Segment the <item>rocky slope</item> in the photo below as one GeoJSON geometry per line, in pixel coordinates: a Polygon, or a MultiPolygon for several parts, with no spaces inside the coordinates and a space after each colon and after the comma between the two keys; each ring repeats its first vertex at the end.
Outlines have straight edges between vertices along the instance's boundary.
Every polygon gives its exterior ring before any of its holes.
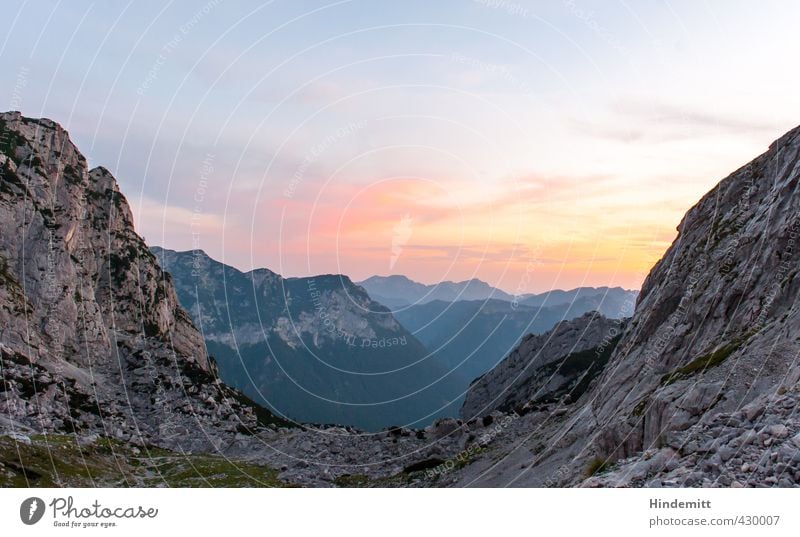
{"type": "Polygon", "coordinates": [[[466,383],[458,369],[447,367],[398,322],[385,307],[371,300],[365,291],[342,275],[324,275],[305,278],[285,278],[264,268],[245,273],[215,260],[198,250],[183,252],[152,248],[159,262],[172,276],[181,303],[192,316],[205,337],[209,353],[216,358],[222,379],[283,416],[302,422],[350,425],[373,431],[390,426],[426,426],[439,417],[455,415],[466,383]]]}
{"type": "Polygon", "coordinates": [[[47,119],[33,120],[13,112],[0,114],[0,310],[0,345],[2,376],[0,411],[4,431],[23,428],[39,431],[97,433],[142,445],[151,443],[186,449],[211,449],[256,425],[256,416],[240,394],[216,383],[214,365],[207,359],[202,338],[178,303],[172,284],[134,229],[130,210],[112,175],[104,168],[89,169],[83,157],[60,126],[47,119]]]}
{"type": "Polygon", "coordinates": [[[790,390],[763,394],[734,413],[719,413],[702,420],[685,431],[673,433],[663,447],[653,446],[641,453],[609,465],[609,470],[584,481],[583,487],[619,487],[624,486],[675,487],[695,486],[712,487],[795,487],[800,485],[800,418],[797,413],[800,394],[796,387],[790,390]]]}
{"type": "Polygon", "coordinates": [[[624,320],[608,319],[596,312],[589,312],[574,320],[560,322],[551,330],[541,335],[529,335],[496,367],[475,380],[470,387],[461,410],[462,419],[470,419],[486,415],[495,410],[507,412],[557,402],[563,399],[576,400],[586,391],[591,383],[603,370],[618,341],[625,324],[624,320]]]}
{"type": "Polygon", "coordinates": [[[687,213],[679,228],[679,236],[645,281],[634,316],[597,391],[592,407],[598,429],[590,443],[600,456],[612,459],[628,456],[672,441],[673,435],[717,414],[735,412],[763,395],[795,388],[800,374],[798,363],[800,320],[797,309],[800,283],[796,277],[800,264],[797,250],[800,165],[800,127],[775,141],[767,152],[729,176],[687,213]]]}
{"type": "Polygon", "coordinates": [[[598,476],[586,484],[625,484],[682,485],[724,484],[798,485],[795,436],[798,427],[797,410],[800,347],[798,305],[800,293],[798,246],[800,195],[800,127],[774,141],[768,151],[723,180],[687,213],[679,227],[679,236],[646,279],[634,313],[601,375],[579,402],[530,418],[535,421],[511,432],[516,440],[497,447],[492,465],[480,460],[452,478],[452,484],[579,485],[589,475],[620,466],[605,480],[598,476]]]}

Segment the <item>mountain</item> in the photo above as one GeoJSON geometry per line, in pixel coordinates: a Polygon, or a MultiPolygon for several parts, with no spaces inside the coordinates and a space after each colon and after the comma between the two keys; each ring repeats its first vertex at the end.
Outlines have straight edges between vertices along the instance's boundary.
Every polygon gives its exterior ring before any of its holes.
{"type": "MultiPolygon", "coordinates": [[[[217,382],[215,364],[207,358],[202,338],[178,302],[171,282],[134,228],[130,209],[113,176],[103,167],[88,169],[86,159],[71,142],[66,131],[49,119],[29,119],[16,112],[0,113],[0,346],[2,377],[0,404],[0,429],[14,433],[27,431],[82,435],[101,435],[139,446],[157,445],[189,451],[233,444],[238,433],[256,430],[258,410],[241,394],[217,382]]],[[[23,471],[26,484],[35,477],[23,471]]]]}
{"type": "MultiPolygon", "coordinates": [[[[689,210],[678,227],[678,237],[645,279],[632,319],[626,323],[607,361],[598,355],[595,366],[603,368],[578,400],[558,401],[533,409],[519,395],[535,393],[543,380],[543,364],[531,363],[536,372],[514,385],[515,404],[526,407],[494,444],[492,453],[450,478],[450,484],[537,486],[797,486],[800,482],[800,420],[796,411],[800,402],[800,289],[798,248],[800,201],[800,126],[771,144],[768,151],[724,179],[689,210]]],[[[501,380],[520,367],[511,362],[537,353],[520,347],[489,375],[501,380]]],[[[503,382],[489,382],[489,376],[477,395],[481,402],[503,400],[503,382]]],[[[479,405],[468,405],[463,412],[472,413],[479,405]]],[[[546,341],[533,345],[544,350],[546,341]]],[[[573,348],[569,337],[564,348],[573,348]]],[[[580,343],[580,329],[573,340],[580,343]]]]}
{"type": "Polygon", "coordinates": [[[436,418],[457,413],[458,397],[465,382],[458,371],[452,371],[429,356],[424,346],[398,322],[386,308],[370,299],[365,291],[343,275],[323,275],[306,278],[285,278],[266,269],[243,272],[214,260],[199,250],[180,252],[155,247],[151,250],[164,268],[171,274],[180,300],[204,335],[209,352],[216,359],[222,379],[283,416],[307,423],[337,423],[375,430],[394,425],[426,425],[436,418]]]}
{"type": "MultiPolygon", "coordinates": [[[[113,176],[103,167],[91,169],[62,127],[49,119],[33,119],[11,112],[0,114],[0,366],[0,486],[28,487],[167,486],[344,486],[365,479],[405,481],[404,468],[416,460],[456,456],[462,443],[444,434],[451,421],[413,433],[399,427],[373,436],[353,428],[293,426],[220,381],[215,363],[206,353],[203,338],[178,302],[172,281],[134,228],[130,209],[113,176]]],[[[276,282],[290,290],[292,309],[309,294],[309,281],[291,282],[264,270],[252,272],[245,285],[276,282]]],[[[337,293],[330,292],[325,276],[314,281],[329,316],[340,321],[337,293]]],[[[403,333],[391,330],[392,321],[379,320],[391,328],[367,323],[377,337],[403,333]]],[[[358,303],[372,306],[365,293],[347,285],[358,303]]],[[[304,326],[300,332],[309,347],[314,343],[304,326]]],[[[288,335],[283,344],[289,347],[299,341],[288,335]]],[[[375,352],[375,369],[386,362],[375,352]]],[[[408,335],[405,347],[416,347],[408,335]]],[[[223,309],[234,317],[238,308],[223,309]]]]}
{"type": "Polygon", "coordinates": [[[610,318],[621,318],[630,317],[633,313],[638,291],[626,290],[620,287],[611,288],[607,287],[581,287],[569,291],[555,290],[540,294],[527,295],[519,299],[519,304],[533,307],[570,305],[570,313],[567,318],[575,317],[589,311],[597,311],[610,318]]]}
{"type": "MultiPolygon", "coordinates": [[[[786,457],[780,450],[786,436],[770,434],[777,423],[794,432],[800,429],[796,416],[774,411],[759,411],[768,407],[797,408],[800,346],[800,289],[798,247],[800,196],[800,126],[774,142],[768,151],[726,178],[689,210],[678,228],[679,236],[646,278],[634,316],[598,387],[592,409],[596,418],[580,425],[594,429],[589,445],[601,458],[613,460],[635,456],[647,450],[669,450],[682,460],[680,465],[669,472],[675,483],[686,484],[699,481],[691,472],[696,464],[708,469],[702,479],[759,483],[768,474],[786,477],[775,470],[786,457]],[[742,435],[749,436],[754,432],[776,437],[754,453],[759,458],[751,471],[742,472],[721,449],[724,444],[740,453],[742,435]],[[695,434],[705,427],[720,432],[715,447],[704,453],[693,449],[695,434]]],[[[800,469],[795,459],[788,468],[800,469]]]]}
{"type": "MultiPolygon", "coordinates": [[[[457,369],[466,380],[464,391],[470,381],[490,370],[512,351],[521,339],[531,334],[542,334],[558,323],[597,309],[600,295],[577,299],[574,303],[547,307],[531,307],[501,300],[463,301],[451,302],[435,301],[402,308],[394,312],[395,318],[426,346],[428,350],[448,369],[457,369]]],[[[619,311],[617,306],[606,308],[619,311]]]]}
{"type": "Polygon", "coordinates": [[[511,295],[491,286],[485,282],[475,279],[457,283],[448,281],[427,285],[414,281],[402,275],[374,276],[357,283],[367,291],[372,299],[390,308],[396,312],[410,306],[414,306],[436,301],[449,302],[487,300],[499,300],[532,307],[573,305],[573,311],[579,311],[576,316],[588,311],[596,310],[609,317],[618,318],[629,317],[632,313],[638,291],[626,290],[620,287],[583,287],[570,290],[554,290],[539,294],[511,295]]]}
{"type": "MultiPolygon", "coordinates": [[[[293,279],[262,269],[243,274],[196,251],[182,254],[158,249],[155,256],[134,230],[130,209],[111,174],[103,168],[91,169],[60,125],[5,112],[0,115],[0,395],[0,485],[31,486],[283,485],[288,482],[313,486],[726,486],[800,486],[800,363],[800,257],[800,126],[774,142],[768,151],[723,180],[685,215],[674,243],[647,276],[631,319],[617,322],[594,312],[560,323],[544,335],[525,337],[513,352],[473,383],[462,408],[463,420],[445,416],[416,431],[399,425],[375,434],[337,426],[293,427],[220,380],[198,329],[211,328],[205,340],[221,352],[242,340],[238,353],[221,357],[219,367],[257,373],[250,382],[277,405],[285,380],[274,377],[271,363],[279,361],[293,375],[324,373],[324,379],[307,379],[316,389],[376,396],[371,381],[393,363],[419,374],[398,377],[402,389],[383,382],[380,397],[411,393],[412,384],[444,368],[426,359],[422,370],[400,350],[419,352],[420,344],[361,288],[340,275],[293,279]],[[330,365],[308,368],[308,350],[330,365]],[[361,369],[330,378],[330,367],[361,369]],[[197,327],[178,300],[192,307],[197,327]],[[179,277],[162,271],[160,257],[179,277]]],[[[413,413],[434,407],[444,390],[429,397],[422,388],[413,413]]],[[[340,406],[364,408],[361,401],[340,406]]]]}
{"type": "Polygon", "coordinates": [[[357,284],[365,289],[374,300],[392,308],[400,308],[413,304],[422,304],[436,300],[450,302],[464,300],[478,300],[495,299],[512,301],[514,297],[480,280],[475,279],[459,282],[446,281],[431,285],[421,284],[401,275],[373,276],[357,284]]]}
{"type": "Polygon", "coordinates": [[[553,312],[542,313],[536,308],[520,307],[514,308],[510,302],[496,300],[445,302],[438,300],[397,310],[394,314],[399,322],[419,339],[434,356],[449,369],[457,369],[464,379],[464,390],[470,381],[496,365],[517,343],[524,335],[532,331],[544,331],[561,318],[553,312]]]}
{"type": "Polygon", "coordinates": [[[524,412],[528,407],[557,402],[565,398],[572,400],[578,399],[604,367],[619,338],[626,320],[609,319],[596,312],[588,312],[580,317],[559,323],[546,333],[539,335],[530,334],[496,367],[475,380],[470,386],[461,410],[462,418],[468,420],[488,414],[495,410],[524,412]]]}

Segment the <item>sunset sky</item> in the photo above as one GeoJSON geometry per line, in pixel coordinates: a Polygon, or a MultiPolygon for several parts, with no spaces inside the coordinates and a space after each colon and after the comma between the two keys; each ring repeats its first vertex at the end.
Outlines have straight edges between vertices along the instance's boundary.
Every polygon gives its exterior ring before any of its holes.
{"type": "Polygon", "coordinates": [[[794,65],[800,48],[800,4],[795,2],[659,1],[628,2],[491,0],[473,1],[278,1],[262,3],[214,0],[202,2],[93,2],[5,2],[0,53],[2,108],[54,119],[67,128],[92,165],[103,165],[114,173],[133,207],[137,228],[150,244],[181,250],[199,246],[217,259],[244,269],[267,267],[289,277],[342,272],[357,280],[376,274],[403,274],[425,283],[478,277],[513,293],[592,285],[639,287],[647,272],[672,241],[683,213],[722,178],[766,149],[770,142],[800,122],[799,73],[794,65]]]}

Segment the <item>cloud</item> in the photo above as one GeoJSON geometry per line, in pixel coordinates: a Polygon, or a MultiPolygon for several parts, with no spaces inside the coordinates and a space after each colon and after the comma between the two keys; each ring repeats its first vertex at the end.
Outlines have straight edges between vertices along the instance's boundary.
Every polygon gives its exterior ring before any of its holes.
{"type": "Polygon", "coordinates": [[[773,133],[781,129],[776,122],[745,116],[740,109],[732,110],[717,109],[713,111],[698,108],[696,104],[690,105],[628,98],[615,101],[608,106],[605,115],[598,114],[593,122],[574,118],[570,121],[573,131],[582,135],[616,142],[631,143],[662,143],[702,137],[725,135],[732,136],[773,133]]]}
{"type": "Polygon", "coordinates": [[[197,241],[202,237],[217,241],[223,234],[223,221],[217,214],[204,212],[200,209],[194,210],[162,203],[147,197],[140,197],[129,201],[133,213],[137,231],[148,239],[149,244],[164,244],[168,243],[171,248],[182,249],[190,249],[198,247],[197,241]]]}

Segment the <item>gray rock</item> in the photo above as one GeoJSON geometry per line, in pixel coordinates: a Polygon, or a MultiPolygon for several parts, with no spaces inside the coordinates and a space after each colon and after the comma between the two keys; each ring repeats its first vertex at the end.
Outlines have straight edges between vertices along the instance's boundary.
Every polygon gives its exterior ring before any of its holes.
{"type": "MultiPolygon", "coordinates": [[[[3,187],[0,192],[0,261],[3,283],[0,287],[3,380],[11,387],[4,392],[1,413],[38,431],[75,432],[80,435],[108,434],[125,441],[192,448],[201,444],[212,450],[226,432],[215,425],[216,408],[204,408],[203,398],[186,394],[176,380],[185,377],[190,385],[210,396],[229,396],[231,389],[215,383],[215,371],[206,354],[203,339],[177,301],[174,287],[134,228],[132,213],[112,174],[102,166],[89,170],[86,160],[70,140],[67,132],[51,120],[23,118],[18,112],[0,113],[4,138],[14,141],[0,157],[3,187]],[[36,380],[36,405],[22,387],[36,380]],[[175,431],[207,431],[207,435],[174,435],[175,431]],[[97,417],[98,407],[103,411],[102,421],[97,417]]],[[[237,402],[229,404],[244,424],[255,425],[254,413],[237,402]]]]}
{"type": "Polygon", "coordinates": [[[726,462],[730,459],[736,454],[736,450],[726,445],[724,445],[717,450],[717,454],[720,458],[722,462],[726,462]]]}
{"type": "Polygon", "coordinates": [[[763,432],[773,437],[780,439],[788,437],[789,431],[787,427],[783,424],[773,424],[775,425],[770,425],[764,428],[763,432]]]}
{"type": "MultiPolygon", "coordinates": [[[[585,462],[577,453],[595,453],[618,464],[617,468],[592,479],[594,483],[613,483],[639,468],[633,460],[650,447],[665,444],[680,448],[681,464],[693,468],[690,457],[712,447],[718,452],[725,443],[749,465],[763,459],[766,451],[800,429],[800,424],[792,411],[799,406],[797,389],[786,380],[800,378],[795,359],[800,348],[795,338],[800,331],[800,309],[794,307],[800,288],[796,261],[787,257],[800,227],[796,216],[800,211],[800,191],[796,188],[800,166],[800,126],[773,143],[768,151],[726,178],[689,210],[679,227],[679,236],[646,278],[634,312],[602,373],[588,388],[588,393],[551,425],[534,430],[537,444],[557,447],[543,452],[537,466],[544,468],[561,468],[562,482],[581,483],[585,462]],[[671,434],[682,429],[681,443],[673,441],[671,434]],[[749,430],[764,426],[763,439],[749,430]],[[759,249],[765,236],[774,238],[769,245],[759,249]],[[562,462],[572,456],[575,463],[562,462]]],[[[547,360],[545,342],[528,338],[497,368],[477,381],[465,405],[465,415],[476,413],[491,400],[514,406],[549,392],[551,384],[539,374],[547,360]]],[[[733,459],[728,448],[700,463],[710,473],[683,477],[688,486],[716,482],[716,472],[727,473],[726,463],[733,459]]],[[[562,334],[550,334],[558,349],[579,343],[582,334],[567,330],[562,334]]],[[[515,481],[515,485],[541,482],[536,467],[515,481]]],[[[752,477],[761,485],[773,461],[765,460],[752,477]]],[[[502,456],[492,471],[503,472],[502,456]]],[[[558,352],[547,355],[557,362],[558,352]]],[[[665,476],[649,475],[651,481],[665,476]]]]}
{"type": "Polygon", "coordinates": [[[4,434],[16,442],[26,445],[32,445],[32,442],[29,436],[20,433],[14,432],[8,432],[4,434]]]}
{"type": "MultiPolygon", "coordinates": [[[[607,318],[596,312],[590,312],[573,320],[561,322],[543,335],[529,335],[495,368],[478,379],[471,385],[460,411],[461,418],[468,419],[485,415],[496,409],[508,410],[528,404],[541,404],[559,402],[567,395],[573,400],[582,394],[575,390],[579,380],[588,383],[589,378],[599,375],[616,343],[615,337],[622,332],[626,322],[607,318]]],[[[569,412],[563,407],[555,410],[556,414],[569,412]]]]}

